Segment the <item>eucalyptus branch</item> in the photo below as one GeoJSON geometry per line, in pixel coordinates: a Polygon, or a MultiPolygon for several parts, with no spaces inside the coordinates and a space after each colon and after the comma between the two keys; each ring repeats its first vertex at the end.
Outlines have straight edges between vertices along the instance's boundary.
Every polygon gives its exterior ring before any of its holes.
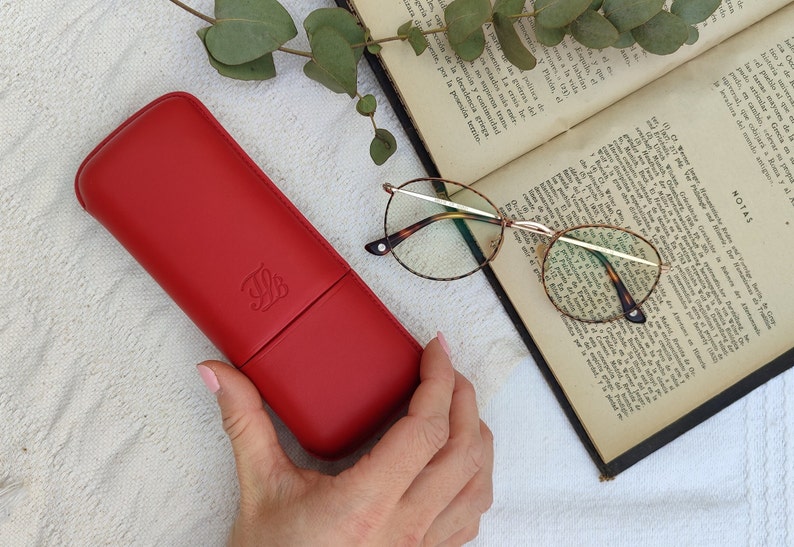
{"type": "MultiPolygon", "coordinates": [[[[364,41],[366,42],[351,45],[352,48],[367,47],[397,41],[405,41],[411,38],[409,34],[398,34],[398,35],[377,39],[364,41]]],[[[445,26],[432,29],[418,31],[423,35],[427,36],[435,34],[448,32],[448,27],[445,26]]]]}
{"type": "Polygon", "coordinates": [[[307,58],[303,70],[306,76],[334,92],[346,94],[356,101],[356,112],[370,119],[374,133],[369,153],[376,164],[382,164],[395,152],[397,145],[393,135],[375,123],[376,99],[372,94],[361,95],[358,88],[358,65],[365,49],[374,54],[380,53],[383,44],[400,41],[408,44],[418,57],[429,47],[428,36],[445,33],[449,47],[462,61],[473,61],[481,56],[487,47],[500,48],[506,60],[519,70],[532,70],[538,64],[531,48],[527,46],[526,26],[520,35],[516,27],[519,20],[534,18],[534,39],[539,46],[554,47],[568,36],[583,46],[594,49],[639,47],[653,54],[666,55],[698,40],[697,25],[712,15],[723,0],[494,0],[452,0],[443,10],[444,27],[420,29],[412,19],[401,25],[394,36],[375,39],[355,16],[342,8],[320,8],[310,13],[303,22],[311,51],[302,51],[285,46],[299,33],[293,19],[278,1],[254,2],[247,0],[215,0],[215,13],[223,13],[225,17],[217,19],[201,13],[179,0],[168,1],[211,25],[196,31],[208,54],[210,64],[222,75],[240,80],[264,80],[276,77],[275,51],[307,58]],[[495,32],[485,35],[485,25],[491,25],[495,32]],[[532,2],[531,9],[524,9],[527,2],[532,2]]]}
{"type": "Polygon", "coordinates": [[[302,51],[288,48],[281,46],[276,50],[289,54],[309,58],[314,58],[311,52],[302,51]]]}

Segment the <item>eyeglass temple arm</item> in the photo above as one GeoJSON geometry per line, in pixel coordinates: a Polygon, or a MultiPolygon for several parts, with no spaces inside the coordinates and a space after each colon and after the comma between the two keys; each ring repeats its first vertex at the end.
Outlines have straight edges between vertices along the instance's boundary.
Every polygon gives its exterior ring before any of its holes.
{"type": "Polygon", "coordinates": [[[602,264],[605,268],[609,277],[615,288],[624,313],[624,317],[629,321],[635,323],[642,323],[646,322],[646,317],[622,281],[620,277],[606,257],[601,253],[597,251],[588,249],[602,264]]]}
{"type": "Polygon", "coordinates": [[[417,232],[421,229],[439,221],[451,219],[453,220],[460,219],[480,221],[498,225],[502,225],[502,219],[487,215],[481,215],[464,211],[449,211],[436,214],[421,220],[403,229],[379,239],[366,244],[365,249],[372,254],[382,256],[388,254],[391,250],[409,237],[417,232]]]}
{"type": "Polygon", "coordinates": [[[408,190],[385,183],[382,188],[389,194],[399,193],[411,196],[421,200],[426,201],[447,207],[454,210],[436,214],[419,221],[403,229],[372,242],[366,244],[365,249],[372,254],[382,256],[387,254],[397,245],[421,229],[437,221],[448,219],[461,219],[483,221],[499,225],[504,224],[504,219],[500,216],[461,204],[437,197],[408,190]]]}

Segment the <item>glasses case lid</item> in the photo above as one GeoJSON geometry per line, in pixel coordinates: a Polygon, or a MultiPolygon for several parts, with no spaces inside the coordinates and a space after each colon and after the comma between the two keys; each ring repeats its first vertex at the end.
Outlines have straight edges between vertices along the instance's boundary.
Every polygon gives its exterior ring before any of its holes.
{"type": "Polygon", "coordinates": [[[350,268],[217,123],[207,123],[208,114],[193,97],[178,93],[163,96],[126,121],[91,153],[80,168],[75,182],[78,199],[129,251],[216,346],[237,366],[241,366],[346,274],[350,268]]]}

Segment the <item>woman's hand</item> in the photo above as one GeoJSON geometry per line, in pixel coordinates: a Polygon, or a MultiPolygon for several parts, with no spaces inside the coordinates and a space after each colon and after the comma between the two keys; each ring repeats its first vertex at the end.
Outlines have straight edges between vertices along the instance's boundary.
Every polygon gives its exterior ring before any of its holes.
{"type": "Polygon", "coordinates": [[[420,366],[421,382],[411,400],[407,415],[395,423],[373,449],[353,466],[335,477],[296,467],[283,451],[256,388],[242,373],[219,361],[206,361],[197,367],[206,384],[217,396],[225,429],[232,443],[240,486],[240,509],[229,540],[231,545],[415,545],[462,544],[477,536],[481,516],[492,504],[493,441],[491,432],[479,417],[474,390],[470,382],[453,369],[444,343],[435,338],[425,347],[420,366]]]}

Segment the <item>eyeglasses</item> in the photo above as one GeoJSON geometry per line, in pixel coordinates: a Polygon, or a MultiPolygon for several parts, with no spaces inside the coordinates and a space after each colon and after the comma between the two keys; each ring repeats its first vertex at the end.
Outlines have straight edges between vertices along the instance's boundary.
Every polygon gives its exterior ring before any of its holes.
{"type": "Polygon", "coordinates": [[[418,276],[436,280],[454,280],[473,274],[496,258],[504,239],[505,228],[511,228],[539,236],[547,241],[538,247],[542,284],[549,299],[560,312],[574,319],[587,322],[606,322],[624,317],[633,323],[643,323],[647,319],[640,307],[654,290],[662,273],[669,270],[652,243],[627,229],[604,225],[584,225],[557,231],[536,221],[507,219],[487,197],[464,184],[437,178],[422,178],[409,181],[397,187],[387,183],[382,186],[391,196],[387,205],[384,224],[385,236],[364,246],[367,251],[380,256],[391,253],[401,265],[418,276]],[[455,202],[450,200],[449,193],[455,196],[455,202]]]}

